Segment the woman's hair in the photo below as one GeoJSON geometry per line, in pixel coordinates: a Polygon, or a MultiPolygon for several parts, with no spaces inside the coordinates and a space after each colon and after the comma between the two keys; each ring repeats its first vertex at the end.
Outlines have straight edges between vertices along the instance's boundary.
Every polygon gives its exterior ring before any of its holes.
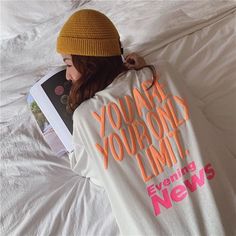
{"type": "MultiPolygon", "coordinates": [[[[95,93],[100,91],[106,88],[110,84],[111,84],[116,77],[124,73],[128,70],[124,64],[121,56],[98,57],[96,56],[88,56],[72,55],[72,61],[75,67],[81,74],[81,78],[74,83],[71,88],[68,101],[68,107],[70,111],[74,111],[81,103],[88,99],[94,97],[95,93]]],[[[150,65],[143,66],[151,69],[153,76],[153,81],[152,86],[156,77],[156,72],[154,66],[150,65]]]]}

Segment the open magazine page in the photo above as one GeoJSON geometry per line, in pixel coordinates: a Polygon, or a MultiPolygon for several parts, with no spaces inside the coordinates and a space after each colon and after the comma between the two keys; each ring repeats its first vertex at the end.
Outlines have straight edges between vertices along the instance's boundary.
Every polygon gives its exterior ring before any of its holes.
{"type": "Polygon", "coordinates": [[[63,70],[52,76],[52,77],[41,84],[43,90],[48,97],[61,118],[64,122],[71,134],[73,129],[72,120],[72,114],[68,112],[66,108],[67,104],[68,96],[70,90],[71,84],[71,82],[66,80],[65,77],[65,70],[63,70]]]}
{"type": "MultiPolygon", "coordinates": [[[[73,125],[72,120],[72,113],[67,110],[67,105],[68,95],[71,87],[71,83],[66,80],[65,73],[66,73],[65,66],[57,68],[51,72],[46,75],[41,79],[31,88],[30,93],[31,97],[28,98],[32,111],[32,106],[39,107],[36,109],[39,109],[45,118],[44,126],[40,120],[41,129],[46,139],[46,133],[49,138],[45,140],[47,141],[54,152],[59,154],[63,153],[63,149],[60,144],[61,142],[66,152],[70,152],[73,150],[72,139],[72,129],[73,125]],[[54,135],[58,135],[59,141],[56,140],[52,141],[54,135]],[[52,128],[55,132],[53,134],[52,128]],[[49,124],[50,126],[46,125],[49,124]]],[[[36,119],[39,124],[38,118],[36,118],[36,119]]]]}
{"type": "Polygon", "coordinates": [[[31,95],[30,93],[27,98],[27,101],[33,114],[46,141],[53,152],[59,157],[63,156],[67,151],[65,147],[57,135],[55,131],[43,113],[34,99],[31,95]]]}

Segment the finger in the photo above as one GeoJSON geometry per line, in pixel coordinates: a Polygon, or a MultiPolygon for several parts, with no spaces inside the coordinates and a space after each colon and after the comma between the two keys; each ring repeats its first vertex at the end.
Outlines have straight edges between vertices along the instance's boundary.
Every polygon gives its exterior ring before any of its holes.
{"type": "Polygon", "coordinates": [[[125,58],[125,59],[132,58],[134,58],[138,56],[134,53],[130,53],[132,54],[128,54],[125,58]]]}
{"type": "Polygon", "coordinates": [[[134,65],[136,64],[136,61],[132,58],[129,58],[125,61],[129,64],[134,65]]]}
{"type": "Polygon", "coordinates": [[[135,66],[127,63],[125,63],[125,65],[128,69],[132,69],[136,67],[135,66]]]}

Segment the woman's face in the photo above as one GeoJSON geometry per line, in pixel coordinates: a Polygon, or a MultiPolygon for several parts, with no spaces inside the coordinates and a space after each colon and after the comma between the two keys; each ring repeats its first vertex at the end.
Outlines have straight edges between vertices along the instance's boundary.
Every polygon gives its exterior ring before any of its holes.
{"type": "Polygon", "coordinates": [[[81,78],[82,75],[81,74],[74,66],[73,64],[71,55],[65,54],[61,54],[63,58],[63,60],[67,66],[66,71],[66,78],[67,80],[71,80],[72,82],[73,83],[74,83],[81,78]]]}

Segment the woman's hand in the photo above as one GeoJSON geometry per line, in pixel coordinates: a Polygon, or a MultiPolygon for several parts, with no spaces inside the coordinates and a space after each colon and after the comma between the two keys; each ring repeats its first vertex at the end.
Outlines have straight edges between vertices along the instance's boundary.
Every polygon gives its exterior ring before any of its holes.
{"type": "Polygon", "coordinates": [[[127,68],[130,69],[140,69],[146,65],[147,65],[143,57],[142,57],[135,53],[130,53],[132,54],[128,54],[125,58],[125,63],[124,63],[127,68]]]}

